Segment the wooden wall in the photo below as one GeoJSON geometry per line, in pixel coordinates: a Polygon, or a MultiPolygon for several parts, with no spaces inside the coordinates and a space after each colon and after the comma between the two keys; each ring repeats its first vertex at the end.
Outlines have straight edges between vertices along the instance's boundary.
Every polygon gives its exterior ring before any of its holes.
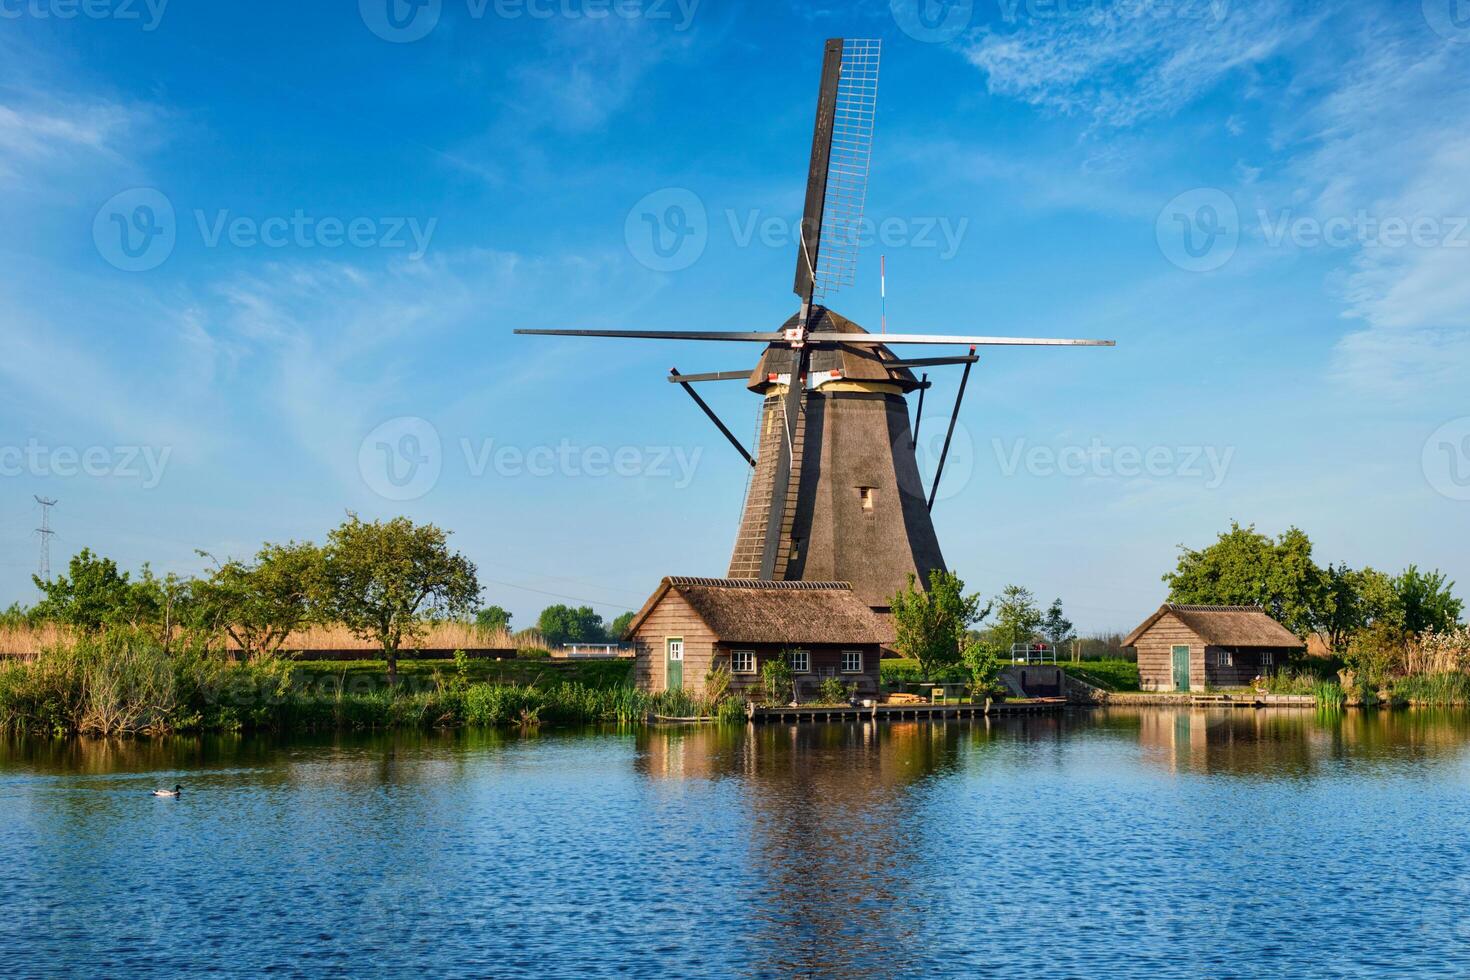
{"type": "MultiPolygon", "coordinates": [[[[782,655],[789,644],[730,644],[720,642],[683,598],[670,591],[659,603],[634,634],[632,640],[635,652],[634,683],[642,690],[657,692],[667,690],[665,642],[669,637],[682,637],[685,644],[683,688],[692,693],[703,692],[706,674],[717,665],[730,666],[732,649],[751,650],[756,654],[756,673],[732,675],[731,691],[753,695],[759,695],[762,683],[760,671],[762,665],[782,655]]],[[[846,645],[808,645],[800,648],[809,650],[812,672],[795,678],[799,694],[810,698],[819,686],[824,672],[836,674],[844,683],[858,685],[859,697],[874,697],[879,690],[881,651],[876,644],[850,644],[846,645]],[[864,657],[862,674],[841,674],[842,650],[862,649],[864,657]]]]}
{"type": "Polygon", "coordinates": [[[1144,691],[1171,691],[1175,689],[1172,662],[1172,648],[1176,645],[1190,645],[1190,682],[1192,691],[1202,691],[1206,684],[1204,656],[1205,645],[1199,636],[1171,613],[1166,613],[1138,639],[1135,648],[1137,652],[1141,686],[1144,691]]]}
{"type": "MultiPolygon", "coordinates": [[[[802,700],[811,700],[826,674],[834,674],[846,684],[857,684],[859,698],[875,697],[879,689],[881,652],[877,645],[852,644],[848,645],[806,645],[798,647],[810,652],[811,673],[794,677],[798,698],[802,700]],[[846,674],[841,672],[843,650],[862,650],[864,671],[860,674],[846,674]]],[[[731,690],[754,697],[762,693],[761,667],[766,663],[781,657],[790,645],[761,645],[720,643],[716,653],[717,663],[730,664],[730,654],[734,649],[751,650],[756,653],[756,672],[752,674],[732,674],[731,690]]]]}
{"type": "Polygon", "coordinates": [[[715,636],[683,598],[670,590],[663,598],[633,636],[635,655],[634,680],[637,687],[647,691],[662,691],[667,688],[665,641],[671,637],[683,637],[684,646],[683,688],[693,693],[702,691],[706,674],[711,670],[715,653],[715,636]]]}
{"type": "Polygon", "coordinates": [[[1270,651],[1274,656],[1274,662],[1271,668],[1262,669],[1262,653],[1267,652],[1260,649],[1239,650],[1212,646],[1206,649],[1205,666],[1206,677],[1210,687],[1248,687],[1255,678],[1267,672],[1281,669],[1292,652],[1283,648],[1270,651]],[[1216,663],[1218,653],[1222,650],[1231,654],[1231,664],[1227,666],[1216,663]]]}
{"type": "MultiPolygon", "coordinates": [[[[1190,691],[1199,692],[1211,688],[1240,687],[1247,686],[1262,673],[1262,650],[1253,648],[1241,650],[1206,645],[1199,636],[1172,614],[1166,613],[1136,643],[1141,686],[1144,691],[1170,691],[1175,690],[1172,667],[1172,648],[1176,645],[1190,645],[1190,691]],[[1231,653],[1231,664],[1227,666],[1216,663],[1221,650],[1231,653]]],[[[1273,670],[1281,668],[1293,651],[1283,648],[1271,651],[1274,655],[1273,670]]]]}

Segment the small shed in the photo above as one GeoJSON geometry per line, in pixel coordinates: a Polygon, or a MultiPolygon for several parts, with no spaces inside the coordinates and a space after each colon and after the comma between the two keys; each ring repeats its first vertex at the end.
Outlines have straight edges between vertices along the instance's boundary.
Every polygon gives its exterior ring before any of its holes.
{"type": "Polygon", "coordinates": [[[1123,646],[1136,648],[1142,689],[1149,691],[1184,691],[1248,685],[1255,677],[1270,674],[1305,648],[1305,643],[1258,607],[1165,604],[1123,640],[1123,646]]]}
{"type": "Polygon", "coordinates": [[[753,693],[760,689],[762,667],[774,658],[785,658],[791,666],[797,698],[811,698],[824,680],[835,677],[856,686],[860,696],[871,697],[878,692],[881,651],[888,627],[846,583],[667,577],[635,617],[625,635],[635,649],[634,679],[639,689],[656,692],[680,688],[696,693],[703,691],[706,676],[718,665],[731,669],[731,691],[753,693]]]}

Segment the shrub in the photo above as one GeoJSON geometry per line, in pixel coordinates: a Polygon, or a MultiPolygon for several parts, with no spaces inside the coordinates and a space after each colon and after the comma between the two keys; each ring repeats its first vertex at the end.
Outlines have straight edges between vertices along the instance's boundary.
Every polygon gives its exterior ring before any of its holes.
{"type": "Polygon", "coordinates": [[[780,657],[766,661],[761,668],[764,702],[769,705],[780,705],[789,704],[793,695],[793,676],[785,654],[780,657]]]}
{"type": "Polygon", "coordinates": [[[1403,672],[1407,640],[1404,634],[1391,625],[1379,624],[1359,633],[1352,641],[1344,658],[1346,670],[1353,675],[1353,687],[1364,700],[1375,699],[1378,691],[1386,686],[1393,675],[1403,672]]]}
{"type": "Polygon", "coordinates": [[[838,677],[829,677],[822,681],[818,693],[819,703],[827,705],[839,705],[848,704],[855,695],[858,687],[854,684],[845,683],[838,677]]]}
{"type": "Polygon", "coordinates": [[[727,697],[733,678],[729,665],[721,664],[714,667],[705,677],[705,698],[713,706],[717,706],[727,697]]]}
{"type": "Polygon", "coordinates": [[[990,644],[982,642],[975,642],[968,645],[962,655],[962,661],[970,675],[969,679],[972,697],[983,698],[994,694],[999,684],[999,677],[1002,668],[998,650],[990,644]]]}

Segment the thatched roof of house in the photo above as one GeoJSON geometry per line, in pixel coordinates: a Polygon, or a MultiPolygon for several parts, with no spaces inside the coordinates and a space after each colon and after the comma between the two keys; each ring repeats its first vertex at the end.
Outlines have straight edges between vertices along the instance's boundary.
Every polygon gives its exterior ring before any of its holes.
{"type": "Polygon", "coordinates": [[[1240,606],[1185,605],[1166,603],[1124,639],[1123,646],[1131,646],[1163,617],[1171,614],[1199,637],[1206,645],[1242,648],[1304,648],[1305,644],[1294,634],[1272,618],[1260,607],[1240,606]]]}
{"type": "Polygon", "coordinates": [[[885,643],[889,629],[847,583],[667,577],[628,627],[627,635],[632,635],[670,592],[684,599],[721,642],[760,644],[849,644],[864,645],[885,643]]]}

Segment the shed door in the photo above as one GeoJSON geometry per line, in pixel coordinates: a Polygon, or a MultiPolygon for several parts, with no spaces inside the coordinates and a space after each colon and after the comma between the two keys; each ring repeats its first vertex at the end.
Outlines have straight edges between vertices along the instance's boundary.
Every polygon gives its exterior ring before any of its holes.
{"type": "Polygon", "coordinates": [[[1190,647],[1186,645],[1172,647],[1172,664],[1175,690],[1186,692],[1190,690],[1190,647]]]}
{"type": "Polygon", "coordinates": [[[682,689],[683,676],[684,640],[676,638],[671,638],[666,641],[666,690],[677,690],[682,689]]]}

